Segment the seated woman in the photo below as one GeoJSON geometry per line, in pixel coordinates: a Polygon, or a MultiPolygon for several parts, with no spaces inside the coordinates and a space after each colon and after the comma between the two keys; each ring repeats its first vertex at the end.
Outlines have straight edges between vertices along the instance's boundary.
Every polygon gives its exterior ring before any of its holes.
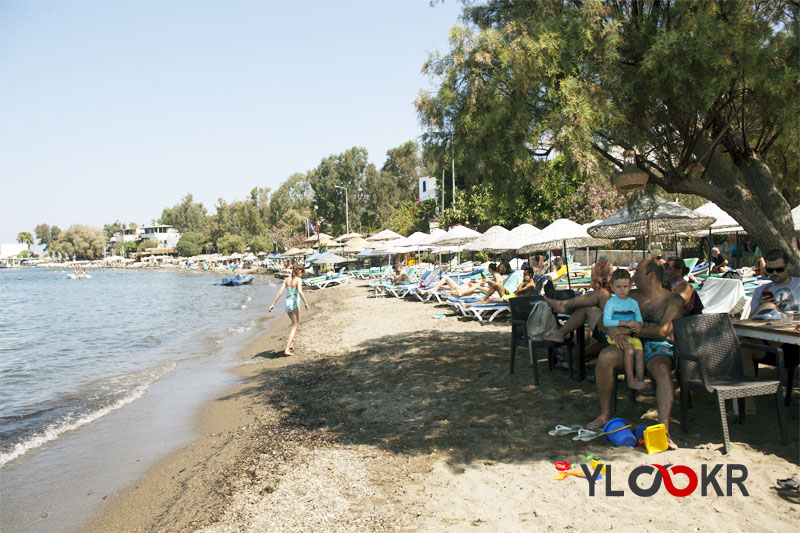
{"type": "Polygon", "coordinates": [[[464,284],[458,284],[448,276],[444,276],[437,284],[421,292],[426,293],[433,292],[444,289],[449,290],[452,296],[458,298],[465,296],[474,294],[477,292],[487,292],[489,283],[496,282],[502,283],[504,279],[500,273],[498,266],[494,263],[489,263],[488,268],[491,278],[491,282],[484,278],[478,283],[469,282],[464,284]]]}
{"type": "Polygon", "coordinates": [[[610,281],[614,268],[613,264],[609,261],[607,255],[601,255],[591,269],[591,281],[590,288],[593,290],[597,290],[601,288],[610,289],[610,281]]]}
{"type": "Polygon", "coordinates": [[[507,291],[503,285],[490,282],[490,288],[484,297],[479,301],[468,303],[462,303],[463,307],[467,308],[473,305],[491,303],[499,303],[506,302],[510,299],[519,296],[525,296],[534,294],[536,290],[536,284],[534,280],[533,270],[529,267],[523,268],[523,280],[514,292],[507,291]],[[491,297],[493,293],[497,293],[497,297],[491,297]]]}

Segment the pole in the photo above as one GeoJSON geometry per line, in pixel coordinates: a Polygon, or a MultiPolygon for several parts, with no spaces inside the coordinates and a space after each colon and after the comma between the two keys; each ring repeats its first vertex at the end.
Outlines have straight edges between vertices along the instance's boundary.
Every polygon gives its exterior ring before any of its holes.
{"type": "Polygon", "coordinates": [[[562,240],[564,255],[564,263],[567,269],[566,274],[568,282],[568,287],[571,291],[571,284],[569,266],[569,258],[567,254],[566,240],[562,240]]]}
{"type": "Polygon", "coordinates": [[[446,186],[445,181],[445,170],[443,167],[442,176],[442,214],[444,214],[445,206],[445,190],[446,186]]]}
{"type": "Polygon", "coordinates": [[[452,173],[452,206],[454,214],[456,209],[455,202],[455,179],[456,179],[454,163],[454,145],[451,138],[451,151],[452,173]]]}
{"type": "Polygon", "coordinates": [[[349,227],[349,210],[348,193],[347,189],[345,186],[346,207],[346,233],[350,234],[349,227]]]}

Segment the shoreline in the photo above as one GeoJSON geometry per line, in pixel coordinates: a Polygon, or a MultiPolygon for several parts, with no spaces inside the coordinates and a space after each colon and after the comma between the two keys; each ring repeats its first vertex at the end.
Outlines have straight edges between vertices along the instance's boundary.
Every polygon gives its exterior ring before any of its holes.
{"type": "MultiPolygon", "coordinates": [[[[676,529],[691,524],[731,530],[773,531],[797,522],[800,512],[795,504],[782,500],[772,488],[775,479],[797,473],[798,426],[797,403],[789,411],[789,445],[779,445],[772,401],[759,399],[760,416],[732,426],[732,453],[722,456],[716,408],[699,397],[690,413],[690,434],[675,431],[681,450],[648,456],[639,449],[615,448],[602,439],[584,443],[546,434],[556,424],[588,423],[597,408],[596,387],[588,382],[570,382],[565,371],[549,371],[540,351],[541,386],[535,387],[523,353],[515,375],[508,375],[508,322],[484,325],[455,318],[431,319],[440,310],[433,305],[395,299],[367,299],[364,286],[354,281],[342,287],[307,292],[313,309],[302,313],[295,357],[279,357],[289,320],[282,312],[269,331],[240,352],[243,363],[234,368],[243,381],[205,406],[199,418],[202,437],[152,468],[139,482],[110,498],[104,513],[90,524],[90,531],[199,530],[221,532],[248,530],[340,531],[400,529],[454,531],[476,526],[486,530],[557,529],[595,530],[620,529],[676,529]],[[748,495],[674,497],[662,490],[649,500],[626,493],[624,498],[589,496],[585,479],[554,480],[553,461],[576,461],[589,453],[614,466],[614,489],[622,489],[627,473],[640,464],[685,464],[699,472],[701,464],[744,464],[749,470],[748,495]]],[[[654,396],[641,394],[636,403],[620,399],[617,414],[634,424],[655,422],[654,396]]],[[[676,403],[672,417],[677,429],[678,407],[676,403]]]]}

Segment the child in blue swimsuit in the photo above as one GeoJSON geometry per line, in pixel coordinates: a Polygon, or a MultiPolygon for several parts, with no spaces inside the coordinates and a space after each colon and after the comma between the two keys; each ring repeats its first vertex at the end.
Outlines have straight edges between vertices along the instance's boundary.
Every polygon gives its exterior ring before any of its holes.
{"type": "Polygon", "coordinates": [[[302,277],[304,270],[303,266],[295,265],[292,270],[292,276],[284,280],[279,291],[278,291],[272,304],[269,308],[270,313],[274,307],[284,290],[286,290],[285,309],[291,320],[291,324],[286,346],[283,354],[289,356],[293,355],[292,346],[296,333],[299,321],[299,314],[298,297],[302,299],[307,311],[309,306],[302,289],[302,277]]]}
{"type": "MultiPolygon", "coordinates": [[[[611,275],[611,287],[613,294],[604,306],[603,325],[607,328],[623,326],[630,328],[633,333],[638,333],[643,325],[643,321],[638,304],[634,299],[628,297],[631,287],[630,275],[625,269],[618,269],[611,275]]],[[[649,388],[649,384],[644,381],[644,352],[642,342],[639,338],[630,336],[626,339],[628,344],[623,351],[624,356],[625,370],[629,387],[635,390],[643,390],[649,388]]],[[[606,337],[610,345],[618,346],[611,337],[606,337]]]]}

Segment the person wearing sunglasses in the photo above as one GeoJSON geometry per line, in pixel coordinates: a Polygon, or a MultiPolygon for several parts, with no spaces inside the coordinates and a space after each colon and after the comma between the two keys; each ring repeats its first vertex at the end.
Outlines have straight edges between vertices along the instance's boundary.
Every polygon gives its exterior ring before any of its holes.
{"type": "MultiPolygon", "coordinates": [[[[776,309],[783,313],[793,313],[800,312],[800,277],[794,277],[790,276],[791,266],[788,255],[782,250],[778,249],[769,250],[764,256],[765,264],[764,270],[772,282],[760,286],[755,290],[751,302],[750,317],[763,309],[770,308],[776,309]]],[[[755,376],[755,365],[767,355],[762,351],[743,349],[742,353],[743,371],[746,376],[755,376]]],[[[784,354],[784,362],[787,367],[796,366],[799,352],[798,346],[793,344],[781,344],[784,354]]],[[[755,414],[755,402],[753,397],[745,398],[746,414],[755,414]]],[[[744,339],[740,341],[758,343],[767,342],[754,339],[744,339]]],[[[787,386],[793,386],[790,381],[787,386]]]]}
{"type": "Polygon", "coordinates": [[[765,261],[764,270],[772,282],[759,286],[754,292],[751,303],[751,316],[766,307],[773,307],[784,313],[790,313],[800,311],[800,277],[794,277],[790,275],[791,266],[788,255],[780,249],[774,249],[767,252],[764,257],[765,261]]]}

